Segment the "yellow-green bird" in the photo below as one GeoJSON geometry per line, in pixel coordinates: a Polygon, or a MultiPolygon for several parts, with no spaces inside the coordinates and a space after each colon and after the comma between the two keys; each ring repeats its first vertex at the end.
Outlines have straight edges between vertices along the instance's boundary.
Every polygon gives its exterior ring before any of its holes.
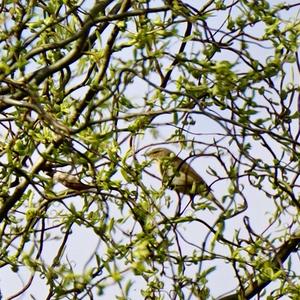
{"type": "Polygon", "coordinates": [[[80,180],[77,176],[63,172],[57,171],[53,174],[53,180],[62,184],[66,187],[75,191],[82,191],[89,190],[93,188],[95,188],[95,186],[89,185],[82,182],[80,180]]]}
{"type": "Polygon", "coordinates": [[[200,195],[201,197],[206,198],[214,203],[222,210],[224,210],[224,208],[215,197],[211,191],[210,187],[206,183],[203,179],[191,166],[179,157],[173,152],[167,148],[159,147],[146,152],[146,156],[148,156],[154,160],[158,162],[162,178],[162,182],[168,186],[171,189],[175,190],[176,192],[188,195],[193,199],[196,195],[200,195]]]}

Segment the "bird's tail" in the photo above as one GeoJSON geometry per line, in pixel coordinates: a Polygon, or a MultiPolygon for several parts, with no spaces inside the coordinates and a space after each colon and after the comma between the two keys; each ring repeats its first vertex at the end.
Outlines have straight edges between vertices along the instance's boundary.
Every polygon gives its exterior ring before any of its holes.
{"type": "Polygon", "coordinates": [[[225,209],[221,203],[216,198],[212,192],[209,192],[207,196],[206,197],[207,199],[211,201],[219,208],[223,211],[225,211],[225,209]]]}

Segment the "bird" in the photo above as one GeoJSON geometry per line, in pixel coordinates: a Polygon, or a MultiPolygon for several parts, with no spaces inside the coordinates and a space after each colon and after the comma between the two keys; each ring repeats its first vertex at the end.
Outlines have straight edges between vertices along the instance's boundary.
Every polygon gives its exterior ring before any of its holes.
{"type": "Polygon", "coordinates": [[[224,211],[223,207],[213,194],[210,188],[199,174],[186,162],[179,157],[172,151],[166,148],[158,147],[146,152],[145,155],[157,161],[158,163],[163,183],[168,187],[172,189],[178,193],[189,195],[192,201],[195,196],[199,195],[204,198],[206,198],[216,204],[220,209],[224,211]]]}
{"type": "Polygon", "coordinates": [[[58,182],[62,184],[66,187],[75,191],[83,191],[88,190],[95,187],[95,186],[90,185],[82,183],[78,177],[74,175],[67,173],[59,171],[57,171],[53,173],[53,178],[54,182],[58,182]]]}

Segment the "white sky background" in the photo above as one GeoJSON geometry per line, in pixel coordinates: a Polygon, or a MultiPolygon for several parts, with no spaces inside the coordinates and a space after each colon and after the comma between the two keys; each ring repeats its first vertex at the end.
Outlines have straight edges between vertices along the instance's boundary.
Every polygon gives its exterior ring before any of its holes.
{"type": "MultiPolygon", "coordinates": [[[[230,240],[235,230],[241,229],[242,219],[246,214],[250,219],[251,226],[256,233],[260,234],[264,231],[268,224],[268,212],[272,212],[273,200],[267,198],[264,194],[245,184],[245,194],[249,196],[248,202],[249,206],[246,212],[226,222],[225,236],[230,240]]],[[[80,272],[96,246],[98,241],[96,235],[90,231],[77,227],[76,233],[73,234],[68,242],[68,258],[74,265],[75,272],[80,272]]],[[[217,261],[212,264],[217,266],[217,270],[209,275],[209,286],[211,289],[212,296],[216,297],[235,288],[237,284],[231,267],[223,263],[217,261]]],[[[7,268],[0,269],[0,286],[2,294],[6,297],[13,294],[23,287],[22,278],[27,282],[26,272],[21,271],[18,275],[12,272],[7,268]]],[[[205,116],[196,116],[196,125],[191,127],[191,131],[198,133],[205,134],[205,140],[203,140],[203,135],[200,135],[201,143],[205,142],[211,143],[216,134],[225,133],[215,122],[211,121],[205,116]]],[[[203,156],[192,161],[192,165],[208,183],[212,183],[213,177],[207,174],[208,167],[219,170],[220,166],[218,162],[208,157],[203,156]]],[[[159,132],[159,138],[154,140],[150,134],[150,131],[146,133],[144,137],[137,138],[136,143],[136,148],[140,149],[151,144],[163,142],[168,138],[174,129],[170,126],[165,125],[159,132]]],[[[37,299],[44,299],[48,292],[44,287],[42,280],[35,276],[34,282],[27,292],[17,299],[29,299],[31,293],[37,296],[37,299]]],[[[189,241],[193,240],[196,244],[200,244],[206,233],[202,227],[197,224],[186,225],[186,228],[181,230],[182,233],[189,236],[189,241]]],[[[131,99],[135,99],[140,103],[145,94],[145,90],[141,83],[137,86],[133,85],[127,92],[131,99]]],[[[45,244],[45,251],[42,257],[46,260],[51,261],[53,255],[57,250],[57,241],[45,244]]],[[[214,193],[219,200],[227,192],[228,182],[217,182],[213,187],[214,193]]],[[[268,152],[257,143],[256,148],[252,149],[256,156],[262,158],[266,163],[272,160],[268,152]]],[[[199,217],[211,224],[216,220],[218,216],[207,211],[199,212],[199,217]]],[[[158,181],[145,174],[144,177],[145,185],[156,189],[161,185],[158,181]]],[[[113,288],[108,288],[104,298],[108,299],[113,297],[114,293],[118,293],[118,289],[115,285],[113,288]]],[[[264,60],[267,54],[260,48],[253,46],[255,49],[261,51],[257,53],[258,59],[264,60]]],[[[66,204],[73,203],[80,208],[80,198],[64,200],[66,204]]],[[[138,282],[139,278],[135,277],[136,299],[141,299],[138,282]]],[[[163,116],[155,119],[155,123],[165,123],[171,121],[167,117],[163,116]]],[[[179,156],[183,158],[189,156],[189,151],[182,151],[179,156]]],[[[184,1],[198,8],[198,1],[184,1]]],[[[181,148],[171,145],[168,147],[178,153],[181,148]]],[[[169,208],[165,208],[165,214],[174,211],[174,205],[169,208]]],[[[226,60],[232,59],[229,53],[227,58],[220,55],[219,59],[226,60]]],[[[156,168],[153,166],[148,170],[158,175],[156,168]]],[[[185,245],[183,251],[191,251],[190,245],[185,245]]],[[[169,192],[171,199],[175,199],[176,193],[169,192]]],[[[290,224],[290,216],[286,216],[286,223],[290,224]]],[[[138,159],[141,161],[145,159],[142,155],[138,155],[138,159]]],[[[270,1],[273,5],[282,1],[270,1]]],[[[200,152],[204,150],[204,146],[196,150],[200,152]]],[[[220,255],[225,248],[219,247],[220,255]]],[[[124,145],[124,153],[129,145],[124,145]]],[[[101,245],[97,252],[101,255],[101,245]]],[[[294,3],[294,1],[284,1],[287,3],[294,3]]],[[[295,16],[299,10],[295,9],[295,16]]],[[[117,215],[120,213],[114,208],[117,215]]],[[[252,30],[260,30],[260,28],[255,28],[252,30]]],[[[271,233],[272,229],[266,233],[271,233]]],[[[212,265],[211,260],[208,265],[212,265]]],[[[135,295],[131,295],[133,300],[135,295]]],[[[141,279],[141,288],[143,283],[141,279]]]]}

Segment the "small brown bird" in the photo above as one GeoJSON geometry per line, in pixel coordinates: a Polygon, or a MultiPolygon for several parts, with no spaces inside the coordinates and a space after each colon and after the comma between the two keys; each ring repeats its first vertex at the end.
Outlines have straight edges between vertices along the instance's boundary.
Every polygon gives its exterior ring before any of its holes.
{"type": "Polygon", "coordinates": [[[223,206],[219,202],[212,193],[210,188],[201,177],[190,165],[180,158],[173,152],[166,148],[159,147],[161,148],[154,148],[145,154],[158,162],[162,178],[163,183],[172,189],[179,193],[182,193],[188,195],[193,199],[195,195],[199,195],[210,200],[216,204],[220,209],[224,210],[223,206]]]}
{"type": "Polygon", "coordinates": [[[88,190],[92,188],[94,188],[94,186],[85,184],[81,182],[77,176],[73,175],[63,172],[58,171],[53,174],[53,180],[62,184],[66,187],[73,190],[77,191],[81,191],[88,190]]]}

